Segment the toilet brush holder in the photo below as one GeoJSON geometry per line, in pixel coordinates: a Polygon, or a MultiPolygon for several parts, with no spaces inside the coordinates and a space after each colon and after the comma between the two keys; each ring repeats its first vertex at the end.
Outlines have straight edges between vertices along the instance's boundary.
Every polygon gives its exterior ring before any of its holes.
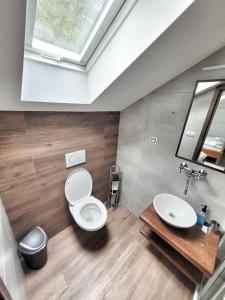
{"type": "Polygon", "coordinates": [[[115,210],[118,206],[118,195],[117,193],[113,193],[109,192],[108,199],[108,201],[106,203],[106,208],[109,210],[115,210]]]}
{"type": "Polygon", "coordinates": [[[121,178],[121,174],[119,166],[115,165],[113,165],[110,170],[110,174],[109,187],[108,199],[106,203],[106,208],[109,210],[115,210],[118,206],[119,201],[119,197],[121,178]]]}

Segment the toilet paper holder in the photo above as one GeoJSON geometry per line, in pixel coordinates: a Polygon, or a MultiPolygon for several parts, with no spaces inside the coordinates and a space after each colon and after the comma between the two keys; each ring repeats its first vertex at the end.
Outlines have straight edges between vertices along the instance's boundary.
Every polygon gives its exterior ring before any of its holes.
{"type": "Polygon", "coordinates": [[[121,174],[120,169],[118,165],[113,165],[110,170],[109,188],[108,199],[106,203],[106,208],[109,210],[115,210],[118,206],[120,190],[121,178],[121,174]]]}

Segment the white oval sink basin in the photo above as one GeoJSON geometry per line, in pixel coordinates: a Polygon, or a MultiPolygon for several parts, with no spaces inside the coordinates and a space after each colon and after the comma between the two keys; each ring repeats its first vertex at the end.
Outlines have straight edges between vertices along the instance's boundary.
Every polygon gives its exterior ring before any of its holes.
{"type": "Polygon", "coordinates": [[[180,198],[176,196],[169,194],[159,194],[154,198],[153,203],[155,209],[158,215],[168,224],[174,227],[181,228],[189,228],[195,225],[197,221],[197,216],[195,211],[194,210],[187,202],[180,198]]]}

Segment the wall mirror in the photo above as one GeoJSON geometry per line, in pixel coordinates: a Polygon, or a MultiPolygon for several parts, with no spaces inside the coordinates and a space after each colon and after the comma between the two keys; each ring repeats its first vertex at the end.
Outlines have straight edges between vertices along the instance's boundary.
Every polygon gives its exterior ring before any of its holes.
{"type": "Polygon", "coordinates": [[[209,81],[197,81],[195,87],[191,102],[180,139],[176,153],[176,156],[214,169],[225,173],[225,80],[211,80],[209,81]]]}

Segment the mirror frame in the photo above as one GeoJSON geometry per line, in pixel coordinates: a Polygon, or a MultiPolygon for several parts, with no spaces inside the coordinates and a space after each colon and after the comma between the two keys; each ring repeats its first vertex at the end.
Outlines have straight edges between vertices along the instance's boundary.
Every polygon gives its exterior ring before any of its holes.
{"type": "MultiPolygon", "coordinates": [[[[203,145],[211,124],[219,102],[218,100],[220,96],[225,90],[225,82],[215,93],[213,97],[207,113],[205,121],[203,125],[199,139],[194,153],[193,156],[197,156],[196,151],[197,148],[201,148],[203,145]]],[[[225,174],[225,171],[209,166],[203,164],[198,162],[199,161],[192,160],[178,155],[179,150],[188,119],[190,114],[193,103],[195,97],[195,93],[198,85],[198,83],[203,82],[225,81],[225,79],[212,79],[204,80],[206,79],[202,80],[197,80],[195,84],[194,89],[188,110],[179,140],[177,148],[175,155],[175,157],[194,163],[201,166],[205,168],[205,167],[222,173],[225,174]]]]}

